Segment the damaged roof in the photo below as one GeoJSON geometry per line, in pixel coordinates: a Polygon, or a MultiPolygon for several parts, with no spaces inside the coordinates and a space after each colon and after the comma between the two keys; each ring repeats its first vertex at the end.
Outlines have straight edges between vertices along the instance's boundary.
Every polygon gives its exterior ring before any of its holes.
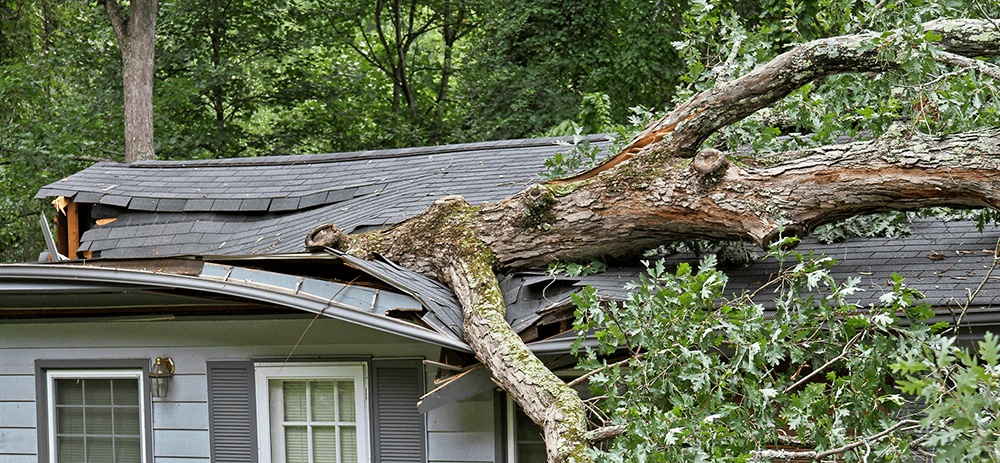
{"type": "MultiPolygon", "coordinates": [[[[95,224],[82,234],[79,251],[91,251],[94,257],[157,257],[183,255],[240,255],[284,253],[302,251],[305,234],[320,224],[335,223],[346,233],[365,231],[396,223],[425,210],[434,200],[447,195],[461,195],[473,205],[510,196],[537,182],[545,159],[567,148],[556,143],[571,141],[566,137],[503,141],[349,153],[185,161],[141,161],[130,164],[100,163],[40,189],[35,198],[66,196],[81,204],[93,204],[91,219],[115,219],[95,224]]],[[[608,144],[605,136],[590,136],[595,147],[608,144]]]]}

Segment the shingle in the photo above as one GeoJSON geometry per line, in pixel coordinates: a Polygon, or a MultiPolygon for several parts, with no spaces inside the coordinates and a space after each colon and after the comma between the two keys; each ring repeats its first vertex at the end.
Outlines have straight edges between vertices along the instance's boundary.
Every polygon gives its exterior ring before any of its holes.
{"type": "Polygon", "coordinates": [[[209,211],[213,210],[213,206],[216,200],[210,199],[189,199],[186,201],[183,211],[209,211]]]}
{"type": "Polygon", "coordinates": [[[185,210],[185,206],[188,200],[182,199],[159,199],[156,208],[157,211],[172,211],[177,212],[185,210]]]}
{"type": "Polygon", "coordinates": [[[86,240],[98,240],[107,238],[113,228],[107,227],[96,227],[86,231],[82,236],[81,239],[86,240]]]}
{"type": "Polygon", "coordinates": [[[134,235],[135,231],[135,227],[119,227],[111,230],[106,238],[113,239],[130,238],[134,235]]]}
{"type": "Polygon", "coordinates": [[[214,211],[239,211],[242,200],[236,199],[216,199],[213,208],[214,211]]]}
{"type": "Polygon", "coordinates": [[[132,199],[130,196],[112,195],[104,195],[100,200],[100,204],[112,206],[127,207],[132,199]]]}
{"type": "Polygon", "coordinates": [[[244,199],[240,206],[240,211],[267,211],[271,202],[271,198],[255,198],[253,199],[244,199]]]}
{"type": "Polygon", "coordinates": [[[304,209],[324,204],[326,200],[327,194],[326,192],[321,192],[308,195],[301,198],[299,202],[299,209],[304,209]]]}
{"type": "Polygon", "coordinates": [[[175,235],[182,234],[190,232],[194,225],[193,223],[186,223],[183,222],[179,223],[175,223],[167,224],[164,229],[162,234],[167,235],[175,235]]]}
{"type": "Polygon", "coordinates": [[[137,198],[132,199],[129,204],[128,208],[131,210],[150,211],[155,211],[157,206],[158,200],[153,198],[137,198]]]}
{"type": "Polygon", "coordinates": [[[104,193],[88,192],[80,192],[74,197],[74,202],[81,203],[86,203],[91,204],[96,203],[100,200],[104,193]]]}
{"type": "Polygon", "coordinates": [[[298,207],[300,198],[296,197],[291,197],[287,198],[273,198],[270,203],[269,210],[277,212],[285,211],[298,210],[298,207]]]}
{"type": "Polygon", "coordinates": [[[330,191],[327,194],[326,203],[332,203],[339,202],[351,199],[356,195],[357,188],[345,188],[347,189],[342,189],[330,191]]]}

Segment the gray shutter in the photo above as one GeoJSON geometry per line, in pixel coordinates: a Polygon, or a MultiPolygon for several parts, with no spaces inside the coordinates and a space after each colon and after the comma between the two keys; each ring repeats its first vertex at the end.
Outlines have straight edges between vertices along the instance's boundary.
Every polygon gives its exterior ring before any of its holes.
{"type": "Polygon", "coordinates": [[[417,403],[423,393],[424,372],[421,360],[372,360],[372,405],[374,429],[374,463],[417,463],[426,461],[424,415],[418,412],[417,403]]]}
{"type": "Polygon", "coordinates": [[[256,412],[256,401],[254,383],[254,371],[252,361],[211,361],[206,363],[207,372],[211,461],[218,463],[257,463],[256,412]]]}

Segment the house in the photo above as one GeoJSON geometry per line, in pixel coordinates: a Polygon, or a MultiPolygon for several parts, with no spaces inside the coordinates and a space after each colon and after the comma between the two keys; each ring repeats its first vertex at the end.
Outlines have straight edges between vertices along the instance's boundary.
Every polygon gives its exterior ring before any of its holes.
{"type": "MultiPolygon", "coordinates": [[[[52,251],[70,260],[0,265],[0,462],[78,461],[140,461],[160,463],[304,461],[367,462],[543,462],[545,451],[533,426],[477,365],[463,337],[461,308],[447,287],[384,259],[363,260],[326,249],[304,247],[304,237],[318,226],[333,222],[350,234],[384,227],[421,212],[437,197],[459,194],[474,204],[506,197],[537,181],[544,160],[560,149],[551,138],[351,153],[215,160],[100,163],[40,190],[37,197],[53,199],[59,211],[52,251]]],[[[921,219],[908,239],[856,238],[834,245],[807,239],[800,248],[830,254],[843,262],[834,271],[837,279],[862,278],[861,304],[876,301],[894,271],[925,293],[942,320],[964,319],[962,336],[975,338],[996,325],[1000,291],[994,271],[1000,228],[980,232],[970,223],[921,219]]],[[[500,276],[509,322],[535,352],[561,373],[573,375],[570,295],[589,283],[613,300],[624,297],[623,285],[641,273],[635,265],[581,278],[527,270],[500,276]]],[[[778,265],[768,261],[729,271],[731,293],[759,286],[778,265]]],[[[688,252],[667,257],[673,263],[695,259],[688,252]]]]}

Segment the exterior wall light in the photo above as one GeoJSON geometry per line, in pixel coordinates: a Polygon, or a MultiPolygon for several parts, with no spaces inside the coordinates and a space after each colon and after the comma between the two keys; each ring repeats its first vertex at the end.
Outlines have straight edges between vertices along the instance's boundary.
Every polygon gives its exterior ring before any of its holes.
{"type": "Polygon", "coordinates": [[[155,360],[153,367],[148,376],[150,377],[150,389],[152,397],[163,398],[167,397],[169,380],[173,376],[175,368],[174,363],[170,357],[165,358],[158,356],[155,360]]]}

